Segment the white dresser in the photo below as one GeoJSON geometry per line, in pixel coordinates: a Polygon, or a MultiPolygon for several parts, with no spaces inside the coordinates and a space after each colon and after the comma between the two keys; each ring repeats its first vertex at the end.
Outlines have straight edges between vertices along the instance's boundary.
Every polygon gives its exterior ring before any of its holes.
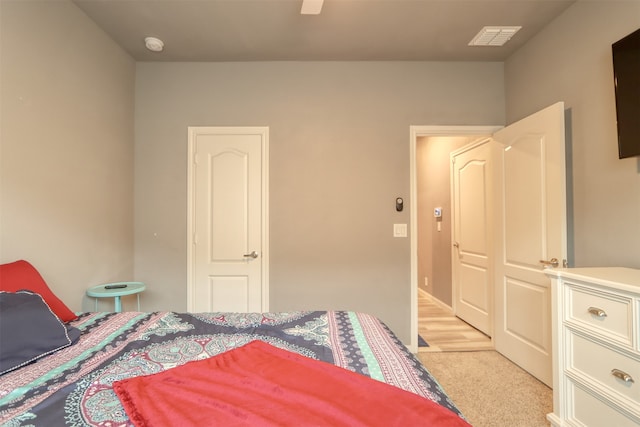
{"type": "Polygon", "coordinates": [[[553,400],[554,412],[546,416],[553,426],[578,426],[613,427],[640,426],[640,270],[624,268],[575,268],[545,271],[552,281],[553,315],[553,400]]]}

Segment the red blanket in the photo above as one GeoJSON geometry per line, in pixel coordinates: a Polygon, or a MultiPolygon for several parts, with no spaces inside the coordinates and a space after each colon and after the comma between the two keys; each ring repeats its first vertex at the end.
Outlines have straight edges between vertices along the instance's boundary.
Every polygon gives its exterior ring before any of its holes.
{"type": "Polygon", "coordinates": [[[470,426],[465,421],[447,409],[425,398],[347,370],[274,347],[261,341],[254,341],[244,346],[201,361],[196,361],[159,373],[115,382],[113,387],[135,427],[186,426],[445,426],[470,426]]]}

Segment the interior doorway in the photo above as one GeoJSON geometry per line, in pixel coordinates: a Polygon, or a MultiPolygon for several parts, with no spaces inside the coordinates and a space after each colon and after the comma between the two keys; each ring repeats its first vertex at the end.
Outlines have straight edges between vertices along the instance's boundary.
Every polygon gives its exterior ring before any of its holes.
{"type": "Polygon", "coordinates": [[[412,341],[410,345],[411,349],[417,351],[418,329],[418,291],[427,292],[439,301],[452,308],[453,303],[452,277],[451,202],[450,153],[481,138],[489,136],[502,127],[498,126],[411,126],[410,153],[411,162],[410,169],[411,200],[410,215],[412,305],[411,314],[412,341]],[[428,248],[427,255],[419,253],[419,248],[423,249],[428,248]]]}

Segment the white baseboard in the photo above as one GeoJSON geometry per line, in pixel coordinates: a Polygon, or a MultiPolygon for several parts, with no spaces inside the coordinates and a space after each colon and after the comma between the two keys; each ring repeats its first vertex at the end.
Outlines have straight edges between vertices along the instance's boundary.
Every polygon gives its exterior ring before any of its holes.
{"type": "Polygon", "coordinates": [[[448,310],[453,311],[452,307],[430,294],[424,290],[420,288],[418,288],[418,293],[419,293],[421,297],[427,297],[435,303],[443,308],[448,310]]]}

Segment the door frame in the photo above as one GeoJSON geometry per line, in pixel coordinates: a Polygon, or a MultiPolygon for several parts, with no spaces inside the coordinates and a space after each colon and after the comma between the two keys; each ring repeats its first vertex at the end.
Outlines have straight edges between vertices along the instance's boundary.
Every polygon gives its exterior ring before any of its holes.
{"type": "Polygon", "coordinates": [[[418,239],[417,194],[417,167],[416,158],[417,140],[420,137],[441,136],[485,135],[489,136],[503,127],[498,125],[494,126],[426,125],[410,125],[410,199],[412,202],[410,204],[410,252],[411,256],[410,267],[411,270],[410,275],[410,300],[411,304],[410,311],[410,337],[409,350],[415,354],[418,350],[418,258],[417,243],[418,239]]]}
{"type": "Polygon", "coordinates": [[[262,143],[262,171],[261,226],[262,240],[261,257],[263,266],[261,274],[262,312],[269,311],[269,229],[269,127],[251,126],[234,127],[218,126],[189,126],[187,136],[188,149],[187,162],[187,313],[193,310],[194,279],[195,275],[194,250],[195,223],[194,219],[195,189],[195,136],[199,133],[215,131],[230,134],[260,134],[262,143]]]}

